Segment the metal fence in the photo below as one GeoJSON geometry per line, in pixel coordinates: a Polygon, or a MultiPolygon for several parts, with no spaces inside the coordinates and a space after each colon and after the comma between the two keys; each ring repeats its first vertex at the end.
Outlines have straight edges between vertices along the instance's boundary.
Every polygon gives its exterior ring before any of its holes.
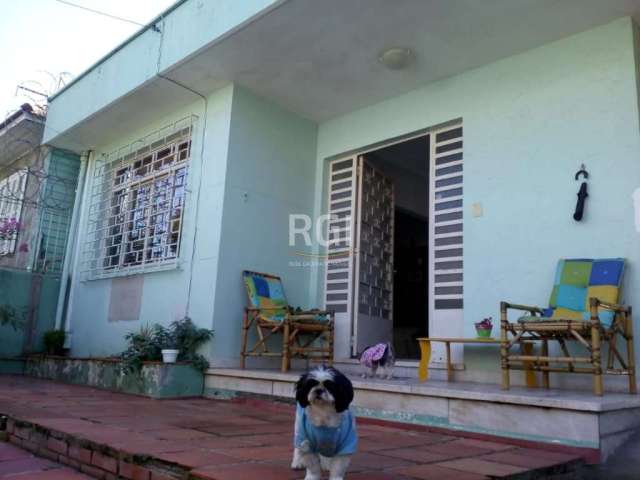
{"type": "Polygon", "coordinates": [[[0,215],[0,223],[15,220],[19,223],[16,231],[2,239],[2,251],[0,251],[0,267],[46,274],[60,275],[62,271],[73,209],[80,162],[77,155],[56,150],[47,149],[34,155],[32,160],[28,165],[9,171],[5,170],[0,173],[0,181],[19,178],[18,188],[0,190],[0,202],[3,206],[4,215],[0,215]]]}

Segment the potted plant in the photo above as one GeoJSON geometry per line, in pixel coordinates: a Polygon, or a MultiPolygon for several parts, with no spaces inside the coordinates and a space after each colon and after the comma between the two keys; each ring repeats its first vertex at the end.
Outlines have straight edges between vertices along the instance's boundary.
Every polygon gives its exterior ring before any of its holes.
{"type": "Polygon", "coordinates": [[[190,318],[185,316],[183,319],[175,321],[171,324],[169,328],[172,337],[175,341],[175,346],[179,351],[178,360],[192,363],[195,368],[204,372],[210,366],[205,357],[197,353],[197,349],[209,340],[213,338],[214,334],[213,330],[197,327],[190,318]]]}
{"type": "Polygon", "coordinates": [[[161,346],[158,341],[158,328],[164,328],[159,326],[151,327],[147,325],[142,327],[136,332],[130,332],[124,337],[128,345],[126,350],[120,354],[122,373],[136,373],[140,371],[145,361],[156,361],[161,359],[161,346]]]}
{"type": "Polygon", "coordinates": [[[480,322],[475,323],[476,332],[479,338],[491,338],[491,334],[493,326],[492,321],[492,317],[487,317],[489,318],[485,318],[480,322]]]}
{"type": "Polygon", "coordinates": [[[128,343],[128,347],[120,356],[123,371],[131,373],[140,371],[145,361],[157,361],[161,360],[165,363],[174,363],[178,361],[189,362],[198,370],[203,371],[208,368],[208,363],[205,357],[197,353],[197,349],[204,343],[213,337],[213,330],[197,327],[190,318],[186,317],[180,320],[175,321],[168,327],[157,324],[141,328],[140,331],[127,334],[125,338],[128,343]]]}
{"type": "Polygon", "coordinates": [[[161,347],[162,363],[176,363],[176,361],[180,352],[175,336],[171,330],[162,327],[157,329],[156,333],[158,342],[161,347]]]}

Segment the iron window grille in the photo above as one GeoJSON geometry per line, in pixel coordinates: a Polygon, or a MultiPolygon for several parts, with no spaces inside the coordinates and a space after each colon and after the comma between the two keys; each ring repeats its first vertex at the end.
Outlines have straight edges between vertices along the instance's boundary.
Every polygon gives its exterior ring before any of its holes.
{"type": "Polygon", "coordinates": [[[17,239],[20,229],[19,224],[21,217],[27,180],[27,169],[22,169],[13,173],[0,181],[0,228],[6,227],[12,222],[18,222],[17,228],[4,232],[5,228],[0,233],[0,256],[15,254],[17,239]]]}
{"type": "Polygon", "coordinates": [[[188,169],[191,147],[191,136],[195,117],[189,117],[164,128],[131,145],[104,156],[96,163],[91,190],[87,239],[84,246],[82,271],[86,280],[173,268],[178,265],[182,232],[188,169]]]}

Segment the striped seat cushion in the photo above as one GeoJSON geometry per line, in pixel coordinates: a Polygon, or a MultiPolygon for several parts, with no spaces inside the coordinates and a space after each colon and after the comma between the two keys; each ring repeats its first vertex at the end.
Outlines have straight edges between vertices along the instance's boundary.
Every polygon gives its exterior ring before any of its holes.
{"type": "MultiPolygon", "coordinates": [[[[564,259],[559,261],[557,266],[554,284],[549,302],[549,306],[545,311],[543,316],[551,319],[578,320],[590,320],[590,310],[589,299],[593,297],[608,303],[619,303],[625,260],[621,258],[613,258],[611,259],[564,259]]],[[[602,324],[609,326],[613,322],[614,313],[609,310],[600,308],[599,313],[599,318],[602,324]]]]}

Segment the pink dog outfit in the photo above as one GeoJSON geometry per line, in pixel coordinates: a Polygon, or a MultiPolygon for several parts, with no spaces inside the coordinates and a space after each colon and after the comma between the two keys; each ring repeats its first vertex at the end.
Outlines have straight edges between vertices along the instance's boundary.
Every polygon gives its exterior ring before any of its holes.
{"type": "Polygon", "coordinates": [[[380,343],[365,349],[360,358],[360,363],[368,368],[372,368],[374,366],[374,362],[380,361],[384,356],[386,352],[387,347],[387,343],[380,343]]]}

